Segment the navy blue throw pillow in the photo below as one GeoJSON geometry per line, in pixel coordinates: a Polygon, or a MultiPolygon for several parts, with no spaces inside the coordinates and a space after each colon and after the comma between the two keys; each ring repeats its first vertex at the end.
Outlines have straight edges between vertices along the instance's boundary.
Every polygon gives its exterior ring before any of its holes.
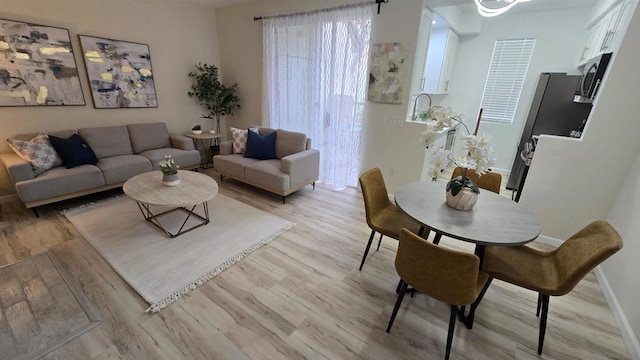
{"type": "Polygon", "coordinates": [[[275,145],[276,139],[276,131],[268,135],[261,135],[258,133],[250,130],[248,131],[247,148],[244,157],[248,158],[252,158],[261,160],[272,159],[276,159],[275,145]]]}
{"type": "Polygon", "coordinates": [[[94,164],[98,162],[98,160],[94,152],[87,142],[78,134],[74,134],[68,139],[58,137],[49,135],[49,139],[51,144],[62,159],[66,168],[71,168],[85,164],[94,164]]]}

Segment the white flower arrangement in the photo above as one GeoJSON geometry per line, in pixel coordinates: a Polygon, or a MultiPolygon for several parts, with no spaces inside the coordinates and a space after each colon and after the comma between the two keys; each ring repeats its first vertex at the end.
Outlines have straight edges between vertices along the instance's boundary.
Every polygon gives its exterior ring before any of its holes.
{"type": "Polygon", "coordinates": [[[172,175],[177,174],[179,166],[177,165],[171,155],[165,155],[163,160],[159,161],[159,167],[162,173],[168,175],[172,175]]]}
{"type": "Polygon", "coordinates": [[[468,187],[478,194],[479,191],[478,186],[466,177],[466,171],[471,168],[480,176],[484,175],[494,163],[495,159],[491,156],[493,152],[493,147],[489,145],[489,137],[486,135],[479,136],[473,135],[468,135],[463,138],[465,153],[463,156],[453,157],[444,150],[439,150],[435,155],[431,165],[430,173],[433,181],[437,180],[439,173],[447,166],[449,161],[453,163],[458,167],[465,169],[462,176],[451,180],[447,186],[453,188],[454,196],[463,187],[468,187]]]}
{"type": "Polygon", "coordinates": [[[462,124],[462,114],[453,112],[450,108],[446,108],[442,106],[432,106],[429,110],[420,114],[419,118],[426,122],[427,130],[421,135],[427,149],[431,144],[443,130],[453,127],[455,122],[462,124]]]}

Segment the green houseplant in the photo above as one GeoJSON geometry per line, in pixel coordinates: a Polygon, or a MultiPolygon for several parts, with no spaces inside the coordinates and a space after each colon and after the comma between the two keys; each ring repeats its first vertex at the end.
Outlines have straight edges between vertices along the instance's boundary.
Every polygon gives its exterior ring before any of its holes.
{"type": "Polygon", "coordinates": [[[234,111],[240,109],[239,99],[236,93],[237,83],[231,86],[227,86],[221,83],[218,78],[218,69],[215,65],[211,65],[198,63],[195,67],[195,71],[188,72],[188,76],[194,81],[188,94],[189,97],[195,97],[210,113],[201,116],[204,118],[214,119],[214,124],[213,128],[218,132],[220,131],[220,116],[233,115],[234,111]]]}

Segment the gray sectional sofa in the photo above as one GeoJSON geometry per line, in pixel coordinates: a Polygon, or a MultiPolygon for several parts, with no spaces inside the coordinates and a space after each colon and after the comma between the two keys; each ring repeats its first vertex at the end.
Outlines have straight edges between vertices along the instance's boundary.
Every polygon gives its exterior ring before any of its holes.
{"type": "MultiPolygon", "coordinates": [[[[146,123],[121,126],[86,128],[75,130],[53,132],[49,134],[66,139],[76,132],[90,145],[99,161],[94,165],[82,165],[68,169],[64,166],[58,166],[36,176],[30,164],[14,153],[0,154],[0,159],[7,169],[18,196],[28,208],[34,208],[38,206],[71,198],[122,186],[126,180],[138,174],[159,169],[158,163],[166,155],[171,155],[181,169],[194,169],[200,165],[200,153],[196,150],[192,139],[185,136],[170,134],[165,123],[146,123]]],[[[26,140],[32,139],[36,134],[15,135],[15,139],[26,140]]]]}
{"type": "Polygon", "coordinates": [[[286,196],[307,185],[314,185],[319,176],[319,164],[320,154],[318,150],[311,148],[311,140],[303,133],[287,131],[281,129],[259,128],[258,132],[262,135],[267,135],[276,131],[275,152],[277,159],[260,160],[244,157],[244,154],[233,154],[233,141],[226,141],[221,143],[219,155],[214,156],[214,167],[220,174],[222,182],[226,176],[282,196],[283,204],[286,196]]]}

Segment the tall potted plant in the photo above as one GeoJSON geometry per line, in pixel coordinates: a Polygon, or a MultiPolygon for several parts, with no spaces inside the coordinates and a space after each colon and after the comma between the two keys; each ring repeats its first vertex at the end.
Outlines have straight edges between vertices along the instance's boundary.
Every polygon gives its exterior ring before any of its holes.
{"type": "Polygon", "coordinates": [[[214,123],[212,129],[220,133],[220,116],[233,115],[234,111],[240,109],[239,99],[236,93],[237,83],[227,87],[218,80],[218,69],[215,65],[211,65],[198,63],[195,67],[195,71],[188,72],[189,77],[195,79],[188,94],[189,97],[194,97],[210,112],[201,116],[204,118],[214,119],[214,123]]]}

